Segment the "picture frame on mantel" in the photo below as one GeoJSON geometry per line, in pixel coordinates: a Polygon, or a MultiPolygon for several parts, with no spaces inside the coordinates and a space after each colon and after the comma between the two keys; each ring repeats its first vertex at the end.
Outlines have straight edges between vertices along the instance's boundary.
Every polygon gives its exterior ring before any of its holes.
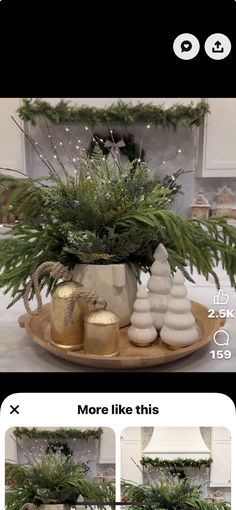
{"type": "Polygon", "coordinates": [[[204,123],[197,129],[197,135],[196,176],[208,178],[236,178],[236,115],[236,98],[202,98],[202,100],[207,102],[209,107],[209,113],[205,115],[204,123]]]}

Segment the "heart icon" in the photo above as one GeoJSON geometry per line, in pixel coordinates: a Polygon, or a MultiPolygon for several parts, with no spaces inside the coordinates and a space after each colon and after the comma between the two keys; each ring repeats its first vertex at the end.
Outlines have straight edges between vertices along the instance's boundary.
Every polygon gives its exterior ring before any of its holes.
{"type": "Polygon", "coordinates": [[[187,52],[191,50],[192,46],[192,43],[190,41],[186,40],[181,43],[181,48],[182,52],[185,51],[187,52]]]}

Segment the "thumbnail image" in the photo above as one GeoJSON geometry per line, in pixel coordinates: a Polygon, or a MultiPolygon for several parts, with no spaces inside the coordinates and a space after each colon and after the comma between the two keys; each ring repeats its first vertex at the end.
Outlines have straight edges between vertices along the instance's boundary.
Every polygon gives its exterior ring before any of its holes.
{"type": "Polygon", "coordinates": [[[146,509],[179,510],[198,509],[204,510],[231,509],[231,442],[230,433],[226,428],[212,427],[162,427],[158,428],[150,427],[139,428],[129,427],[122,432],[121,439],[121,490],[123,506],[146,509]]]}
{"type": "Polygon", "coordinates": [[[230,372],[235,370],[235,348],[231,341],[235,333],[236,241],[236,148],[233,134],[236,127],[236,98],[188,98],[116,99],[102,98],[46,99],[1,98],[0,103],[0,299],[1,306],[0,329],[0,371],[45,372],[70,372],[139,370],[165,372],[230,372]]]}
{"type": "Polygon", "coordinates": [[[5,510],[69,510],[76,508],[99,507],[110,509],[111,504],[115,501],[115,434],[110,428],[33,428],[19,427],[10,429],[6,432],[5,443],[5,510]]]}

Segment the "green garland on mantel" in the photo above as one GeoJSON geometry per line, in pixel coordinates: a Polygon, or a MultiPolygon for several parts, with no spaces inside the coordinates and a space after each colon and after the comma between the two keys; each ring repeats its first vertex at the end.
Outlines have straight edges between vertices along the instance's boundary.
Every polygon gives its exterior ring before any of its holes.
{"type": "Polygon", "coordinates": [[[181,458],[177,458],[172,460],[168,459],[162,459],[157,457],[153,459],[154,458],[147,457],[143,457],[140,462],[140,464],[144,467],[170,467],[177,468],[177,467],[181,468],[185,467],[204,468],[210,467],[211,463],[213,462],[212,458],[207,459],[203,459],[181,458]]]}
{"type": "Polygon", "coordinates": [[[63,439],[74,438],[82,440],[95,439],[100,439],[103,432],[103,428],[86,429],[82,430],[71,428],[59,428],[54,430],[48,429],[29,428],[23,427],[17,427],[14,431],[15,437],[21,439],[25,437],[32,439],[63,439]]]}
{"type": "Polygon", "coordinates": [[[151,103],[144,103],[140,102],[134,105],[130,102],[119,100],[104,108],[85,105],[71,105],[69,101],[62,100],[54,106],[47,102],[41,99],[23,99],[23,105],[16,110],[23,121],[29,121],[35,126],[37,117],[41,117],[51,121],[53,123],[85,123],[93,126],[107,123],[107,119],[111,122],[119,122],[123,124],[146,123],[156,126],[169,127],[176,129],[178,125],[187,126],[199,125],[203,122],[205,114],[209,112],[209,107],[207,103],[202,101],[195,105],[192,102],[188,105],[177,103],[168,108],[164,108],[164,105],[155,105],[151,103]]]}

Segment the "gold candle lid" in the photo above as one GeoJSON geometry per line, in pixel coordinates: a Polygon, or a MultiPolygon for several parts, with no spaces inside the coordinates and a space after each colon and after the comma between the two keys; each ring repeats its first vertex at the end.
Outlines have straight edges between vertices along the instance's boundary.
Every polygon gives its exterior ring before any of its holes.
{"type": "Polygon", "coordinates": [[[87,315],[86,314],[85,320],[87,323],[94,324],[99,326],[114,324],[118,322],[119,322],[119,318],[112,312],[107,310],[95,310],[97,311],[93,311],[87,315]]]}
{"type": "Polygon", "coordinates": [[[74,291],[83,286],[78,282],[73,281],[69,281],[67,282],[62,282],[56,286],[56,287],[52,293],[52,296],[54,297],[63,298],[61,299],[69,298],[74,292],[74,291]]]}

